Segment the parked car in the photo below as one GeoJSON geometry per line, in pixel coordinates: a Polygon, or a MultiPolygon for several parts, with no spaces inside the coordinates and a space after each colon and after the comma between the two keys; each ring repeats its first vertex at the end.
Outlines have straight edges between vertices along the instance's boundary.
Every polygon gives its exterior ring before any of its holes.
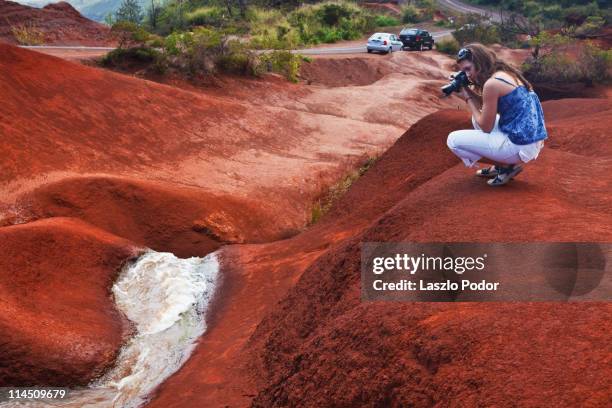
{"type": "Polygon", "coordinates": [[[403,45],[403,49],[414,49],[421,50],[426,46],[430,51],[433,47],[434,43],[434,38],[428,31],[416,28],[404,28],[400,33],[399,37],[403,45]]]}
{"type": "Polygon", "coordinates": [[[386,53],[401,50],[403,45],[399,38],[395,34],[387,33],[375,33],[368,39],[367,46],[367,52],[370,53],[374,51],[377,51],[386,53]]]}

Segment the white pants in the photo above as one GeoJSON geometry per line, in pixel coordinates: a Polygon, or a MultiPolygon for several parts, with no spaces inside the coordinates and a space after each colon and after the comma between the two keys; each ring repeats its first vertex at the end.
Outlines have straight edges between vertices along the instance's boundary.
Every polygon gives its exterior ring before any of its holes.
{"type": "Polygon", "coordinates": [[[484,157],[496,163],[507,164],[517,164],[523,162],[527,162],[536,158],[543,146],[543,140],[526,145],[517,145],[511,142],[506,134],[499,129],[498,124],[500,118],[497,114],[494,127],[490,133],[483,132],[473,116],[471,121],[475,129],[453,131],[448,135],[447,144],[451,151],[461,159],[467,167],[474,167],[480,159],[484,157]]]}

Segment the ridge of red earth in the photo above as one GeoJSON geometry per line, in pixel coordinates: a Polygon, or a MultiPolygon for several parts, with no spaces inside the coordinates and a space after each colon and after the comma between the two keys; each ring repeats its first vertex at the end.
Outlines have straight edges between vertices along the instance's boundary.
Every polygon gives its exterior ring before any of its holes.
{"type": "Polygon", "coordinates": [[[84,17],[71,5],[66,2],[51,3],[41,8],[36,8],[5,0],[0,0],[0,40],[12,44],[19,44],[13,33],[13,27],[25,26],[36,30],[42,33],[44,37],[43,43],[47,45],[74,45],[101,46],[114,45],[115,41],[111,38],[109,26],[95,22],[84,17]]]}
{"type": "MultiPolygon", "coordinates": [[[[15,279],[35,286],[36,275],[53,281],[52,290],[66,277],[74,278],[66,287],[73,289],[90,269],[101,285],[90,288],[91,282],[83,282],[83,299],[65,295],[66,302],[35,295],[30,303],[5,302],[6,316],[26,319],[22,332],[6,326],[16,334],[3,339],[3,367],[18,367],[8,379],[15,384],[85,384],[110,365],[127,333],[121,317],[108,311],[112,306],[108,285],[133,254],[127,247],[147,247],[184,256],[202,256],[227,243],[262,242],[287,238],[300,232],[308,221],[311,204],[326,188],[365,160],[384,151],[410,125],[425,113],[453,104],[433,97],[444,80],[446,58],[439,55],[394,57],[386,59],[399,69],[390,75],[399,86],[390,93],[387,75],[364,86],[335,87],[295,85],[271,76],[260,80],[230,79],[219,90],[182,89],[66,61],[10,45],[0,44],[0,135],[1,166],[0,177],[0,231],[5,234],[19,230],[21,239],[11,242],[7,253],[20,255],[2,260],[14,268],[15,279]],[[46,345],[42,330],[30,327],[35,320],[32,314],[51,310],[78,309],[79,301],[90,302],[100,313],[84,313],[92,323],[91,329],[81,320],[59,340],[50,328],[49,337],[57,347],[47,356],[41,354],[46,345]],[[374,94],[387,113],[383,115],[351,98],[374,94]],[[73,347],[71,360],[61,361],[58,354],[73,347]],[[99,352],[99,357],[76,353],[83,348],[99,352]],[[107,259],[97,255],[112,241],[107,259]],[[37,275],[26,266],[44,263],[37,275]],[[97,350],[88,342],[91,337],[101,338],[97,350]],[[46,235],[41,235],[37,226],[45,226],[46,235]],[[26,343],[30,353],[20,352],[26,343]],[[78,246],[82,253],[72,255],[78,246]]],[[[58,328],[65,328],[71,311],[57,317],[58,328]]],[[[1,284],[10,293],[10,281],[1,284]]],[[[241,284],[227,280],[225,285],[241,284]]]]}
{"type": "Polygon", "coordinates": [[[60,384],[67,386],[84,385],[112,366],[125,336],[130,332],[129,322],[115,309],[110,289],[121,267],[143,250],[130,242],[78,220],[69,218],[53,218],[30,223],[0,228],[0,334],[0,386],[56,386],[60,384]]]}
{"type": "Polygon", "coordinates": [[[189,361],[160,387],[148,407],[223,406],[408,406],[426,407],[441,404],[513,406],[517,404],[539,406],[583,406],[604,407],[610,399],[611,307],[608,303],[559,304],[511,303],[464,304],[360,302],[360,243],[365,242],[392,241],[527,242],[583,241],[608,242],[612,237],[612,205],[608,196],[612,186],[608,125],[612,116],[612,107],[607,99],[571,99],[543,103],[550,137],[538,161],[529,164],[519,178],[503,189],[492,189],[471,174],[445,146],[449,131],[471,127],[466,112],[442,111],[429,115],[412,126],[349,190],[320,222],[291,239],[267,244],[230,246],[221,250],[223,275],[232,282],[224,291],[213,322],[189,361]],[[483,203],[492,208],[521,208],[517,211],[483,212],[483,203]],[[593,181],[590,165],[599,167],[602,176],[593,181]],[[555,177],[558,168],[563,168],[564,177],[555,177]],[[588,131],[579,132],[587,123],[588,131]]]}
{"type": "MultiPolygon", "coordinates": [[[[237,233],[254,238],[260,223],[267,223],[266,241],[294,236],[267,244],[230,245],[221,250],[224,285],[207,333],[186,365],[160,387],[152,406],[295,405],[309,375],[317,384],[309,401],[315,406],[327,394],[337,403],[370,401],[382,394],[397,404],[406,398],[388,378],[408,379],[378,364],[389,366],[391,356],[403,351],[392,349],[379,360],[371,340],[381,336],[386,347],[393,347],[393,333],[406,332],[409,345],[434,335],[443,342],[402,357],[412,367],[428,366],[417,391],[425,398],[443,401],[444,392],[456,393],[466,382],[452,381],[444,389],[442,370],[455,375],[458,351],[445,336],[456,335],[475,345],[470,384],[486,393],[500,385],[499,377],[488,383],[481,362],[490,360],[507,371],[513,364],[542,383],[547,383],[528,363],[532,356],[526,352],[513,361],[505,351],[496,361],[491,355],[497,349],[481,342],[495,335],[496,314],[484,315],[490,331],[480,339],[467,336],[482,329],[468,324],[469,333],[458,332],[462,327],[442,325],[440,333],[413,328],[438,312],[426,306],[407,321],[398,320],[398,310],[378,305],[389,318],[378,326],[358,313],[378,311],[358,306],[358,278],[354,275],[356,246],[361,240],[436,239],[479,240],[520,237],[545,240],[610,240],[609,178],[592,179],[592,168],[580,165],[585,159],[609,175],[609,148],[587,140],[605,141],[610,112],[608,100],[576,100],[544,103],[551,137],[541,158],[507,189],[491,190],[460,166],[444,144],[449,131],[470,126],[466,113],[445,110],[417,122],[399,141],[396,137],[423,115],[455,102],[435,98],[448,72],[448,59],[437,54],[398,53],[386,58],[398,70],[368,84],[333,87],[292,85],[273,80],[229,81],[230,87],[216,90],[180,89],[75,64],[0,44],[0,53],[11,56],[11,63],[0,60],[0,94],[5,102],[0,109],[3,156],[0,190],[3,225],[27,221],[30,227],[36,218],[69,215],[143,244],[163,250],[174,244],[171,237],[154,237],[162,228],[184,234],[172,249],[202,255],[237,233]],[[313,197],[366,157],[383,151],[396,142],[319,223],[301,233],[313,197]],[[483,217],[481,202],[527,204],[528,212],[514,213],[498,224],[493,217],[483,217]],[[358,385],[364,392],[347,389],[351,372],[366,372],[369,367],[381,367],[382,381],[358,385]],[[219,222],[197,222],[226,207],[225,219],[219,222]],[[240,211],[259,211],[257,223],[249,224],[240,211]],[[349,391],[344,397],[330,388],[341,386],[349,391]],[[529,223],[528,233],[518,229],[519,222],[529,223]],[[563,178],[555,177],[559,167],[567,169],[563,178]],[[363,355],[351,352],[363,343],[363,355]],[[588,134],[578,131],[589,120],[588,134]],[[353,328],[357,336],[339,335],[353,328]],[[123,225],[136,216],[138,225],[123,225]],[[572,109],[585,111],[572,119],[572,109]],[[335,373],[339,383],[324,377],[335,373]],[[355,357],[358,364],[341,363],[355,357]],[[585,107],[593,108],[594,121],[585,107]],[[333,366],[316,361],[336,361],[333,366]]],[[[589,392],[595,405],[608,395],[599,391],[610,374],[597,364],[608,350],[596,332],[609,333],[606,305],[576,306],[565,315],[572,323],[552,319],[556,305],[521,309],[534,323],[524,337],[542,337],[534,351],[546,356],[543,341],[556,346],[570,335],[557,329],[574,330],[585,343],[576,346],[584,360],[574,360],[564,351],[558,362],[573,367],[551,387],[567,383],[590,361],[593,375],[554,401],[583,401],[589,392]],[[554,328],[541,333],[534,330],[536,324],[554,328]]],[[[520,351],[525,349],[507,330],[521,320],[510,312],[499,323],[520,351]]],[[[450,322],[457,312],[468,321],[479,320],[467,309],[462,313],[446,308],[450,322]]],[[[537,360],[545,373],[559,368],[555,363],[537,360]]],[[[536,390],[530,390],[525,401],[542,402],[536,390]]],[[[463,390],[462,397],[485,400],[486,396],[463,390]]],[[[33,247],[25,247],[22,256],[40,257],[33,247]]],[[[116,275],[119,265],[109,264],[107,273],[116,275]]]]}
{"type": "Polygon", "coordinates": [[[105,176],[95,177],[68,178],[41,186],[21,198],[20,205],[27,209],[4,220],[6,224],[53,217],[76,217],[104,230],[128,239],[136,244],[160,251],[167,251],[184,258],[212,252],[224,243],[261,242],[278,233],[265,221],[275,216],[247,199],[237,199],[231,196],[211,193],[199,188],[164,183],[105,176]]]}
{"type": "MultiPolygon", "coordinates": [[[[311,204],[329,185],[368,158],[379,154],[421,115],[457,102],[437,99],[438,87],[444,80],[446,58],[440,55],[402,56],[386,61],[400,69],[368,85],[330,88],[289,83],[271,78],[256,80],[233,79],[219,89],[182,89],[65,61],[35,52],[0,44],[0,51],[5,57],[0,62],[0,94],[5,102],[0,108],[0,132],[12,137],[4,139],[0,191],[1,225],[20,222],[38,217],[57,215],[94,218],[81,207],[98,205],[103,193],[86,180],[109,179],[107,185],[135,181],[140,188],[153,189],[163,185],[164,194],[184,196],[186,190],[214,198],[216,209],[226,206],[224,218],[228,220],[247,220],[242,214],[257,212],[256,222],[242,223],[239,234],[224,234],[214,225],[200,225],[209,215],[202,205],[174,219],[181,221],[176,230],[188,231],[197,223],[196,229],[217,231],[223,242],[260,242],[289,237],[300,231],[308,222],[311,204]],[[50,206],[50,199],[58,195],[58,189],[70,188],[67,195],[50,206]],[[357,96],[378,102],[371,108],[352,99],[357,96]],[[402,65],[406,60],[413,62],[409,68],[402,65]],[[73,181],[58,185],[65,178],[73,181]],[[387,90],[395,83],[393,92],[387,90]]],[[[132,229],[127,237],[162,250],[164,245],[143,238],[155,235],[132,229]]],[[[184,253],[195,254],[198,243],[185,241],[184,253]]],[[[132,201],[133,214],[138,211],[139,201],[132,201]]],[[[223,225],[226,230],[238,231],[237,226],[223,225]]],[[[206,253],[212,246],[205,244],[199,253],[206,253]]],[[[117,196],[108,193],[108,199],[122,201],[117,196]]],[[[152,215],[146,222],[152,224],[158,221],[152,215]]],[[[99,225],[104,212],[97,210],[99,225]]],[[[161,199],[160,191],[151,195],[161,199]]]]}

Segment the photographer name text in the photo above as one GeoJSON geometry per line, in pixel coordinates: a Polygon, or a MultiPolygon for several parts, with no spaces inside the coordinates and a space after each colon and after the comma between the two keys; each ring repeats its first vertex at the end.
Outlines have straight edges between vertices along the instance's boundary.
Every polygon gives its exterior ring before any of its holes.
{"type": "MultiPolygon", "coordinates": [[[[453,272],[458,275],[471,271],[480,272],[484,271],[487,254],[477,257],[455,257],[427,256],[423,254],[412,256],[408,254],[395,254],[394,256],[382,257],[376,257],[372,259],[372,273],[379,276],[392,271],[401,271],[411,276],[423,271],[428,272],[435,271],[440,272],[442,277],[446,272],[453,272]]],[[[372,283],[372,288],[377,291],[497,291],[500,283],[483,279],[476,281],[465,279],[458,281],[447,279],[443,281],[433,281],[429,279],[420,279],[416,280],[402,279],[396,281],[388,282],[382,279],[375,279],[372,283]]]]}

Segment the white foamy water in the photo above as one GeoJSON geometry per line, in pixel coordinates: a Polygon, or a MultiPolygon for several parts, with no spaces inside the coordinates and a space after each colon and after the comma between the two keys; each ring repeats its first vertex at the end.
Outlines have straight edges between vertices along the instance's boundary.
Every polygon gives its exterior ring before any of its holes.
{"type": "Polygon", "coordinates": [[[9,402],[0,403],[0,407],[45,407],[136,408],[146,402],[149,394],[167,378],[181,367],[189,357],[195,347],[197,339],[206,331],[205,313],[215,292],[219,271],[219,264],[216,252],[202,258],[179,259],[170,253],[161,253],[150,251],[141,256],[137,261],[124,269],[112,289],[117,307],[134,323],[136,333],[121,350],[114,367],[101,378],[85,388],[72,391],[66,400],[21,403],[9,402]]]}

